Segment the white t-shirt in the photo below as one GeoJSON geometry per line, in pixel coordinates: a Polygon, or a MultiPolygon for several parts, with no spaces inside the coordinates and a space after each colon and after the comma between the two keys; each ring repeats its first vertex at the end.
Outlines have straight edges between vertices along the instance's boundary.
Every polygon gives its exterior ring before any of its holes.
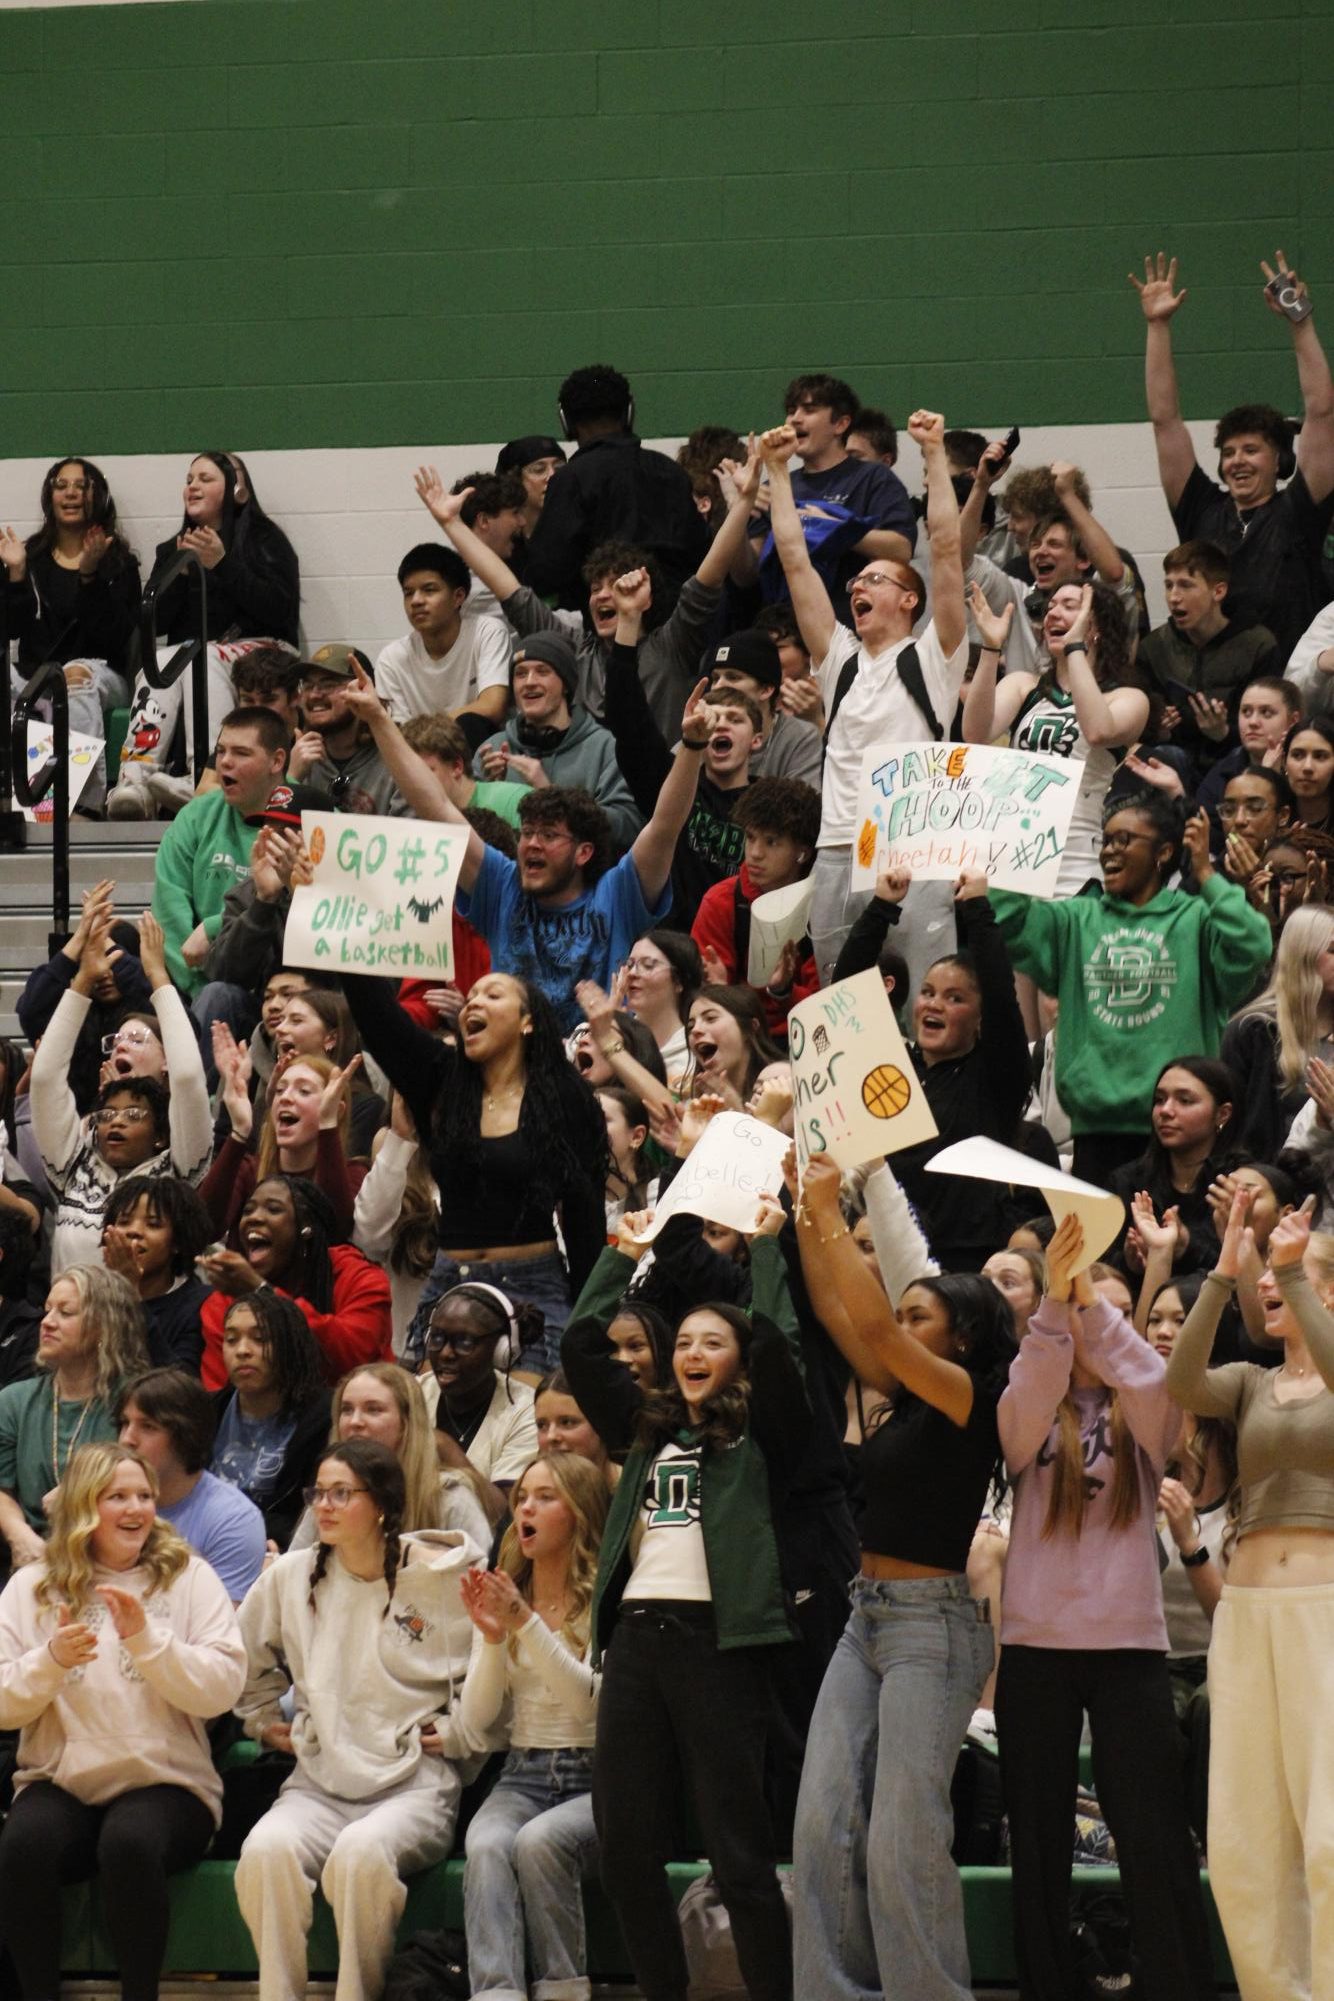
{"type": "MultiPolygon", "coordinates": [[[[896,662],[909,640],[901,640],[872,656],[846,627],[837,624],[828,654],[815,667],[826,715],[830,712],[843,664],[860,652],[858,672],[841,705],[826,742],[821,829],[818,845],[822,848],[850,845],[854,837],[857,793],[864,751],[880,743],[929,741],[930,731],[918,705],[901,680],[896,662]]],[[[966,636],[951,656],[946,657],[932,620],[913,640],[928,694],[941,728],[949,731],[969,655],[966,636]]]]}
{"type": "Polygon", "coordinates": [[[700,1518],[700,1446],[664,1445],[649,1467],[637,1524],[641,1533],[632,1571],[623,1595],[625,1600],[666,1600],[710,1602],[712,1598],[700,1518]]]}
{"type": "Polygon", "coordinates": [[[508,687],[512,647],[508,629],[489,618],[464,618],[455,644],[440,660],[432,660],[419,633],[413,632],[387,645],[376,662],[376,689],[392,717],[400,723],[413,717],[457,710],[475,699],[482,690],[496,686],[508,687]]]}

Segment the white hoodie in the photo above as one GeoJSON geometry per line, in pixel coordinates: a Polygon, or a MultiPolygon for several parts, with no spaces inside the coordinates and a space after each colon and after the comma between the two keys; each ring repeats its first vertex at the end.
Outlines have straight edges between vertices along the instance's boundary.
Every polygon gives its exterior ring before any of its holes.
{"type": "Polygon", "coordinates": [[[470,1747],[448,1714],[468,1667],[473,1630],[459,1591],[462,1573],[488,1560],[482,1548],[459,1530],[406,1534],[391,1602],[383,1579],[358,1580],[330,1553],[311,1611],[310,1589],[318,1548],[287,1553],[262,1574],[243,1602],[238,1615],[250,1667],[237,1710],[248,1735],[258,1739],[266,1726],[285,1720],[280,1704],[289,1687],[294,1691],[292,1745],[304,1775],[323,1791],[345,1800],[367,1800],[409,1779],[421,1765],[421,1729],[434,1723],[450,1757],[463,1757],[470,1747]]]}

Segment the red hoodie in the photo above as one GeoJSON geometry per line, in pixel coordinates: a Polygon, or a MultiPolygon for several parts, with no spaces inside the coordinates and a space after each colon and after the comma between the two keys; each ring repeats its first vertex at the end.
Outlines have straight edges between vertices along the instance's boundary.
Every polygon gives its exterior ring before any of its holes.
{"type": "MultiPolygon", "coordinates": [[[[746,968],[737,947],[737,894],[749,905],[757,894],[744,862],[738,874],[713,885],[702,895],[690,934],[702,952],[714,953],[725,967],[728,983],[747,985],[746,968]]],[[[815,959],[809,952],[799,963],[792,987],[787,994],[779,997],[760,989],[770,1035],[785,1045],[787,1040],[787,1016],[792,1007],[817,991],[820,984],[815,959]]]]}
{"type": "MultiPolygon", "coordinates": [[[[491,957],[486,943],[467,921],[456,912],[453,916],[453,946],[454,970],[452,982],[465,997],[473,984],[491,971],[491,957]]],[[[418,1025],[434,1033],[440,1025],[439,1017],[423,998],[427,990],[444,984],[442,978],[432,979],[406,979],[401,982],[397,998],[400,1005],[418,1025]]]]}
{"type": "MultiPolygon", "coordinates": [[[[333,1385],[350,1369],[372,1362],[392,1360],[392,1323],[388,1275],[350,1245],[332,1245],[329,1255],[333,1276],[333,1309],[324,1314],[302,1297],[295,1298],[321,1350],[326,1380],[333,1385]]],[[[205,1387],[212,1389],[227,1387],[229,1380],[221,1355],[224,1317],[235,1302],[231,1296],[215,1290],[208,1294],[199,1311],[204,1343],[200,1372],[205,1387]]]]}

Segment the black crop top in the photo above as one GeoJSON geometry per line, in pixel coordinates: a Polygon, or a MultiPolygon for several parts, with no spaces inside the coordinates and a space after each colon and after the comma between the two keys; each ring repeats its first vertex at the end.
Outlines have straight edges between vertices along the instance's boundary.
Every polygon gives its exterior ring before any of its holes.
{"type": "Polygon", "coordinates": [[[535,1198],[533,1164],[529,1147],[516,1132],[498,1137],[482,1137],[479,1141],[480,1165],[475,1177],[466,1176],[441,1148],[430,1155],[441,1194],[439,1241],[443,1250],[474,1249],[530,1244],[554,1239],[555,1231],[551,1207],[535,1198]]]}
{"type": "Polygon", "coordinates": [[[998,1395],[976,1389],[968,1423],[961,1428],[933,1407],[914,1398],[870,1432],[861,1450],[861,1474],[866,1503],[860,1530],[864,1551],[962,1574],[986,1499],[990,1478],[999,1455],[997,1416],[998,1395]]]}

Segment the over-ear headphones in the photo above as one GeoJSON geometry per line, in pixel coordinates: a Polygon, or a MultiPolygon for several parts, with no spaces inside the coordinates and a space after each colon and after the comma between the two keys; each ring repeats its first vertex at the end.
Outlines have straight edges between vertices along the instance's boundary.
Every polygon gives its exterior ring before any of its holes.
{"type": "MultiPolygon", "coordinates": [[[[563,402],[558,397],[557,410],[563,436],[569,442],[577,442],[577,435],[568,416],[563,402]]],[[[625,429],[633,433],[635,422],[635,400],[632,392],[628,399],[625,412],[625,429]]]]}
{"type": "MultiPolygon", "coordinates": [[[[1295,445],[1296,437],[1300,430],[1300,424],[1288,422],[1286,440],[1278,449],[1276,472],[1277,480],[1281,482],[1290,480],[1296,472],[1297,464],[1295,445]]],[[[1221,449],[1218,470],[1220,481],[1223,477],[1221,449]]]]}

